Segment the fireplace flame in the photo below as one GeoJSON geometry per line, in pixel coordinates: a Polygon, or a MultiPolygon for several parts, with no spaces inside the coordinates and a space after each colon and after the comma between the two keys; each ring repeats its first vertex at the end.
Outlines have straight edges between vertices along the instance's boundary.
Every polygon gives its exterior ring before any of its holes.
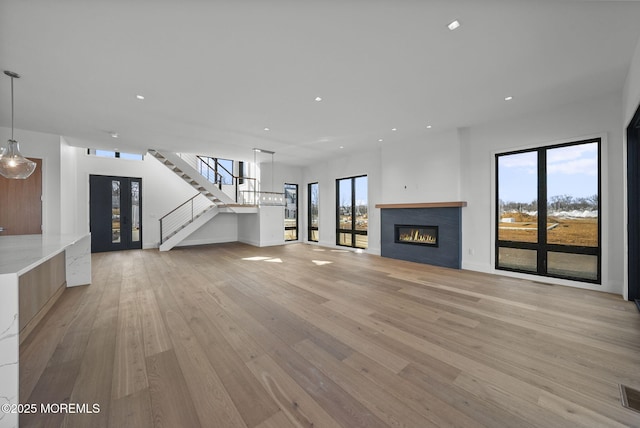
{"type": "Polygon", "coordinates": [[[423,242],[432,244],[436,244],[436,237],[426,233],[420,233],[420,229],[411,229],[408,233],[404,233],[399,235],[399,240],[406,242],[423,242]]]}

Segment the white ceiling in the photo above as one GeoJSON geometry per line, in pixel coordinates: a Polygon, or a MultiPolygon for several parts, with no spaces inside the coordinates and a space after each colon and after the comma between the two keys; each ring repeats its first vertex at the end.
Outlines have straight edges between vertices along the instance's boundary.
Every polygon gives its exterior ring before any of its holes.
{"type": "MultiPolygon", "coordinates": [[[[640,37],[640,3],[631,1],[469,0],[275,0],[183,1],[67,0],[0,1],[0,69],[16,71],[23,77],[15,82],[15,127],[66,136],[72,143],[134,151],[148,147],[252,160],[254,146],[275,151],[275,160],[302,165],[341,154],[410,140],[429,142],[429,136],[443,131],[589,99],[622,90],[633,50],[640,37]],[[463,24],[457,31],[448,31],[447,24],[456,18],[463,24]],[[143,94],[147,99],[138,102],[134,95],[143,94]],[[117,140],[108,135],[113,131],[120,133],[117,140]]],[[[10,127],[10,80],[0,74],[0,126],[10,127]]]]}

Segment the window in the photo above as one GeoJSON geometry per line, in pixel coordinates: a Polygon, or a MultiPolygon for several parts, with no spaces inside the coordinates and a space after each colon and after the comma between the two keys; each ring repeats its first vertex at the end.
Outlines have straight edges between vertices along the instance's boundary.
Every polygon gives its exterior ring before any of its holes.
{"type": "Polygon", "coordinates": [[[367,234],[368,226],[368,183],[367,176],[359,176],[336,180],[336,214],[337,218],[336,239],[336,244],[342,246],[347,246],[357,248],[367,248],[368,244],[368,238],[367,234]]]}
{"type": "Polygon", "coordinates": [[[298,205],[297,192],[298,194],[298,185],[285,183],[284,187],[285,199],[285,216],[284,221],[285,237],[285,241],[293,241],[298,239],[298,223],[297,219],[298,205]]]}
{"type": "Polygon", "coordinates": [[[94,154],[97,156],[102,157],[109,157],[113,158],[117,157],[115,151],[96,150],[94,154]]]}
{"type": "Polygon", "coordinates": [[[143,160],[143,155],[137,154],[128,153],[120,152],[116,152],[116,157],[119,158],[133,160],[143,160]]]}
{"type": "Polygon", "coordinates": [[[87,154],[96,156],[101,157],[113,158],[117,158],[133,160],[143,160],[143,155],[141,154],[128,153],[116,151],[103,150],[97,149],[87,149],[87,154]]]}
{"type": "Polygon", "coordinates": [[[308,183],[308,241],[319,242],[319,188],[318,183],[308,183]]]}
{"type": "Polygon", "coordinates": [[[228,185],[233,184],[233,160],[215,158],[203,156],[198,156],[197,161],[198,172],[202,175],[207,178],[207,180],[215,184],[228,185]]]}
{"type": "Polygon", "coordinates": [[[597,283],[601,283],[600,164],[601,139],[583,141],[496,155],[497,190],[496,195],[496,268],[501,269],[597,283]]]}

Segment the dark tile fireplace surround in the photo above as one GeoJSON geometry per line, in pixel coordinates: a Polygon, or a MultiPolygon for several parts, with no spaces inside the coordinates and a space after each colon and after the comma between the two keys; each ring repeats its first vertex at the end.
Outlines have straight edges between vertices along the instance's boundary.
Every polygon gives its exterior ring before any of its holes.
{"type": "Polygon", "coordinates": [[[462,208],[466,206],[466,202],[441,202],[439,203],[400,204],[380,204],[375,207],[381,209],[381,255],[385,257],[459,269],[461,268],[461,222],[462,208]]]}

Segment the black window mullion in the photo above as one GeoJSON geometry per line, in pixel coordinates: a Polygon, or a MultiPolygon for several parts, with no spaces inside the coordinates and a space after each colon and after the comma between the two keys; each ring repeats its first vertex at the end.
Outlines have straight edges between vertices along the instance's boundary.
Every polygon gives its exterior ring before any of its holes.
{"type": "Polygon", "coordinates": [[[335,239],[336,245],[339,245],[340,239],[340,184],[340,179],[336,179],[336,191],[335,195],[336,203],[336,234],[335,239]]]}
{"type": "Polygon", "coordinates": [[[499,169],[499,161],[500,155],[495,153],[495,240],[494,261],[494,265],[496,268],[500,268],[499,258],[500,252],[501,241],[499,239],[500,213],[500,192],[499,169]]]}
{"type": "Polygon", "coordinates": [[[355,239],[356,221],[356,193],[355,182],[356,178],[352,176],[351,181],[351,211],[352,215],[351,230],[351,246],[356,247],[355,239]]]}
{"type": "Polygon", "coordinates": [[[547,172],[547,158],[545,149],[538,149],[538,168],[537,172],[538,176],[538,190],[537,194],[538,202],[538,236],[537,269],[539,273],[545,275],[547,272],[547,172]]]}
{"type": "Polygon", "coordinates": [[[598,149],[598,161],[597,165],[598,173],[598,181],[597,185],[598,197],[597,207],[598,211],[598,232],[597,230],[598,237],[597,256],[598,260],[597,271],[597,282],[601,284],[602,278],[602,262],[601,264],[602,256],[602,250],[603,246],[602,241],[602,216],[601,218],[602,210],[602,144],[599,140],[598,149]]]}

